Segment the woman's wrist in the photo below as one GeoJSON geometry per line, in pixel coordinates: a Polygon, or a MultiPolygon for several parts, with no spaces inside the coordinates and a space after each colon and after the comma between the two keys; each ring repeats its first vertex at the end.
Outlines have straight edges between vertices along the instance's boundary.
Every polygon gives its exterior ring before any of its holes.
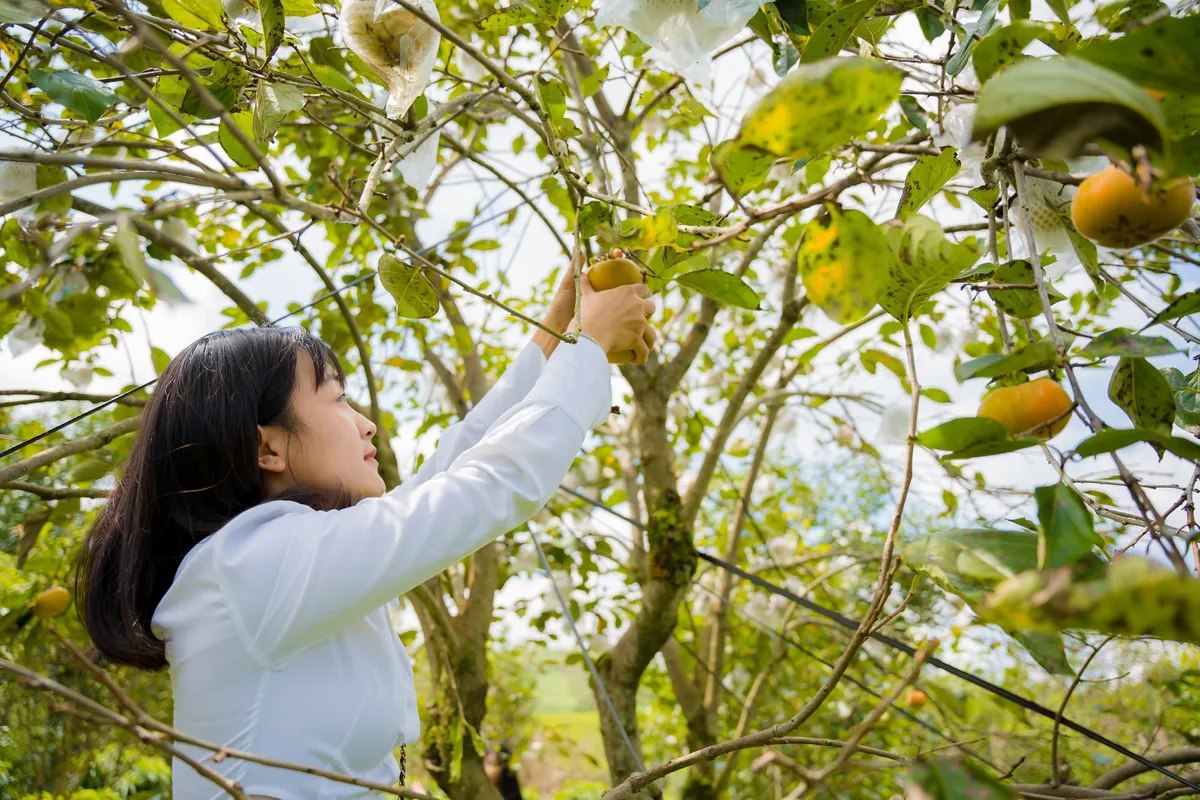
{"type": "MultiPolygon", "coordinates": [[[[533,340],[542,350],[547,360],[554,351],[561,340],[545,330],[539,328],[534,333],[533,340]]],[[[542,325],[560,334],[565,332],[573,319],[551,312],[543,318],[542,325]]]]}

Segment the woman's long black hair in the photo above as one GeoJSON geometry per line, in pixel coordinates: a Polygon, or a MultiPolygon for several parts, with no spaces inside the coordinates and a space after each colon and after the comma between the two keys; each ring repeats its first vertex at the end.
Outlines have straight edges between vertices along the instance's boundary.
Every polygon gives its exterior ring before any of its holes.
{"type": "Polygon", "coordinates": [[[76,610],[93,643],[88,655],[102,661],[157,672],[167,666],[164,642],[151,633],[151,619],[183,559],[194,545],[248,508],[270,499],[293,499],[324,510],[349,505],[348,498],[325,495],[301,487],[268,499],[258,463],[258,425],[275,425],[298,433],[291,407],[298,355],[305,352],[312,361],[318,387],[332,372],[342,384],[346,379],[339,361],[327,345],[301,328],[261,328],[217,331],[201,338],[180,352],[167,366],[144,410],[141,426],[114,490],[83,541],[75,566],[76,610]]]}

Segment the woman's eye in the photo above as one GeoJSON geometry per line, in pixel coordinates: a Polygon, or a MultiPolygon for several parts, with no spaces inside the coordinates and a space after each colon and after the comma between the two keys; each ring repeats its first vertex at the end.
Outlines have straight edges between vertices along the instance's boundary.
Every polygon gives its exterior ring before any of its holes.
{"type": "Polygon", "coordinates": [[[344,402],[348,400],[347,394],[343,392],[339,395],[338,400],[340,402],[344,402]]]}

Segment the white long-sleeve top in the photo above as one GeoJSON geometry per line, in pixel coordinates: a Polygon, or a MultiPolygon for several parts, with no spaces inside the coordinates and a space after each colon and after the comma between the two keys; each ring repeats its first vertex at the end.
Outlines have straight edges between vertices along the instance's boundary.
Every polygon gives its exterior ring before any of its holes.
{"type": "MultiPolygon", "coordinates": [[[[547,361],[537,344],[527,345],[485,397],[461,421],[446,429],[435,452],[411,479],[381,497],[365,499],[347,509],[321,512],[291,501],[270,501],[245,511],[189,550],[152,618],[152,631],[165,641],[174,701],[174,726],[191,735],[233,749],[394,785],[399,775],[393,748],[418,738],[420,729],[411,663],[392,624],[388,608],[401,595],[532,517],[549,499],[582,446],[585,434],[607,416],[611,402],[610,368],[601,346],[585,337],[576,345],[561,343],[547,361]]],[[[210,760],[205,765],[241,784],[244,791],[287,800],[360,800],[380,796],[358,786],[233,758],[210,760]]],[[[228,796],[177,756],[173,761],[174,800],[212,800],[228,796]]],[[[201,761],[212,754],[201,747],[179,744],[181,751],[201,761]]]]}

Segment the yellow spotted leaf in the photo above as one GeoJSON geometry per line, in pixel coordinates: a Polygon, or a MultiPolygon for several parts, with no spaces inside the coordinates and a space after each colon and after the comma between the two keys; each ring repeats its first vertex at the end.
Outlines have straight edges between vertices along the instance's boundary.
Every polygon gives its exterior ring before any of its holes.
{"type": "Polygon", "coordinates": [[[881,297],[888,277],[888,242],[881,228],[862,212],[854,210],[841,211],[831,207],[827,217],[823,215],[808,224],[797,256],[799,269],[808,298],[837,323],[850,323],[866,315],[881,297]]]}

